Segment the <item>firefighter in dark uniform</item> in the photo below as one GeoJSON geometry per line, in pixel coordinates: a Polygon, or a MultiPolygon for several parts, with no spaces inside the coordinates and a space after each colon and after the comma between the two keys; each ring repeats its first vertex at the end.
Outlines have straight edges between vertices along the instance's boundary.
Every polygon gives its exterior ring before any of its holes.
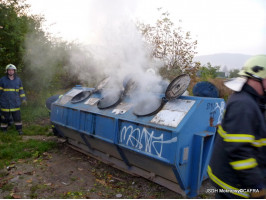
{"type": "Polygon", "coordinates": [[[0,80],[0,96],[1,118],[1,127],[2,131],[6,132],[8,127],[8,123],[11,115],[12,115],[16,129],[21,136],[22,132],[22,124],[20,110],[21,102],[26,103],[26,99],[21,80],[16,74],[16,72],[17,68],[12,64],[10,64],[6,66],[6,76],[2,77],[0,80]]]}
{"type": "Polygon", "coordinates": [[[266,86],[266,55],[254,56],[247,60],[239,74],[244,81],[240,87],[233,87],[238,89],[228,100],[222,123],[218,127],[212,157],[208,169],[208,174],[216,188],[216,198],[265,198],[266,178],[266,124],[264,114],[265,110],[266,86]]]}

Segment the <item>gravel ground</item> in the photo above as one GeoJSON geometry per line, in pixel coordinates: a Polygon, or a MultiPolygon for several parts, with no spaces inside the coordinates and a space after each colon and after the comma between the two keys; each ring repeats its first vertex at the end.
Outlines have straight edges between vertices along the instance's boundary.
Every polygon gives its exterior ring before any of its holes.
{"type": "MultiPolygon", "coordinates": [[[[43,140],[53,140],[58,143],[57,148],[45,153],[39,157],[34,159],[20,160],[11,164],[8,168],[0,170],[0,198],[52,198],[56,199],[67,198],[92,198],[97,199],[114,198],[118,199],[133,198],[149,199],[154,198],[173,199],[186,198],[164,187],[140,177],[130,175],[103,163],[93,158],[72,149],[65,143],[54,137],[35,136],[37,137],[22,136],[26,139],[33,138],[43,140]]],[[[199,194],[196,198],[214,198],[214,194],[210,194],[206,193],[207,189],[213,188],[207,179],[202,185],[199,194]]]]}

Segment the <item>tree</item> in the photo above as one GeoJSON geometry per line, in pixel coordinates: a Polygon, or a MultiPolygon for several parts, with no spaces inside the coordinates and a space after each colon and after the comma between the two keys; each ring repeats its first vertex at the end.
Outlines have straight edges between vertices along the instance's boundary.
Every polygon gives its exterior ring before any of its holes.
{"type": "Polygon", "coordinates": [[[1,74],[5,70],[3,69],[8,63],[12,63],[18,66],[22,66],[22,61],[24,50],[23,45],[25,37],[24,37],[28,31],[27,22],[26,24],[27,18],[25,15],[25,11],[28,7],[22,3],[25,1],[10,0],[12,1],[0,0],[0,56],[1,74]]]}
{"type": "Polygon", "coordinates": [[[9,63],[15,64],[18,68],[20,73],[24,67],[24,57],[26,50],[25,43],[28,35],[33,34],[38,34],[42,36],[43,43],[46,43],[48,41],[48,37],[46,33],[42,29],[42,23],[45,19],[43,17],[35,15],[27,15],[28,11],[29,5],[25,3],[25,0],[0,0],[0,56],[1,74],[4,70],[3,68],[9,63]]]}
{"type": "Polygon", "coordinates": [[[232,69],[234,70],[230,70],[229,73],[229,78],[232,78],[240,76],[237,74],[241,71],[238,69],[232,69]]]}
{"type": "Polygon", "coordinates": [[[0,73],[4,73],[6,64],[11,63],[16,65],[26,88],[32,92],[38,94],[42,91],[53,88],[57,84],[59,85],[64,83],[58,78],[65,75],[63,67],[68,58],[68,49],[69,47],[67,43],[57,38],[51,36],[48,32],[43,30],[42,25],[45,20],[42,16],[36,15],[29,15],[28,12],[29,5],[25,3],[25,0],[0,0],[0,73]]]}
{"type": "Polygon", "coordinates": [[[161,8],[158,9],[161,15],[154,26],[138,22],[137,26],[143,35],[145,39],[152,47],[152,57],[162,60],[165,64],[165,68],[161,68],[161,75],[165,78],[171,79],[178,75],[182,73],[187,73],[194,76],[200,64],[192,61],[196,53],[195,48],[196,50],[197,41],[192,41],[192,39],[189,32],[184,32],[180,25],[177,29],[171,20],[170,20],[168,12],[162,12],[161,8]]]}
{"type": "Polygon", "coordinates": [[[202,81],[206,81],[210,78],[213,79],[217,77],[217,74],[220,68],[220,66],[211,66],[210,62],[208,62],[206,67],[204,64],[201,68],[200,66],[199,73],[200,76],[202,81]]]}

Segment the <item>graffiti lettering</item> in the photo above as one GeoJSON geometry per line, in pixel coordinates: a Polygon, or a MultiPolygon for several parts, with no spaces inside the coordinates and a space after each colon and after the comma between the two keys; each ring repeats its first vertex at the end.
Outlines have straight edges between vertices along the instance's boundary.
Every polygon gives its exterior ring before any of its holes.
{"type": "Polygon", "coordinates": [[[149,132],[146,128],[142,128],[142,131],[139,127],[134,129],[131,125],[127,127],[125,126],[123,127],[120,133],[120,143],[125,142],[126,145],[131,146],[132,146],[147,153],[150,153],[155,152],[157,156],[161,157],[162,155],[163,149],[163,145],[173,143],[177,141],[177,137],[173,137],[172,139],[168,140],[164,140],[164,136],[163,133],[159,136],[155,136],[153,131],[149,132]]]}
{"type": "Polygon", "coordinates": [[[220,124],[222,120],[223,114],[225,110],[225,103],[223,102],[222,101],[220,105],[217,103],[215,104],[215,108],[212,110],[210,114],[213,115],[215,115],[217,110],[218,110],[219,114],[218,121],[217,119],[217,124],[220,124]]]}
{"type": "Polygon", "coordinates": [[[215,103],[207,103],[207,108],[205,109],[209,110],[213,110],[215,107],[215,103]]]}

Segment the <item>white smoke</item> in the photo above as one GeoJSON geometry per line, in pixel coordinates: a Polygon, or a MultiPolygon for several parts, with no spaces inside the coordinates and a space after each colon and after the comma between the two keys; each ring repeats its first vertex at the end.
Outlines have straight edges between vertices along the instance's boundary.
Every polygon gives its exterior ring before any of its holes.
{"type": "Polygon", "coordinates": [[[27,80],[25,84],[32,87],[34,90],[38,91],[48,87],[54,76],[57,71],[56,64],[57,63],[62,61],[64,57],[64,53],[61,49],[57,48],[49,43],[43,43],[43,36],[39,34],[29,33],[26,38],[24,44],[26,48],[26,51],[23,58],[25,64],[26,64],[25,68],[26,72],[27,80]]]}
{"type": "Polygon", "coordinates": [[[90,30],[89,36],[94,39],[88,45],[84,45],[78,50],[73,50],[70,57],[71,61],[70,70],[74,73],[79,75],[79,79],[86,83],[89,83],[92,77],[101,77],[96,81],[100,81],[103,76],[108,76],[112,77],[112,84],[108,84],[109,87],[116,88],[120,88],[122,85],[125,78],[130,77],[134,79],[138,86],[138,91],[131,96],[139,102],[147,95],[147,91],[150,95],[153,91],[161,93],[166,88],[162,86],[163,79],[158,74],[146,73],[147,69],[151,68],[157,71],[163,64],[155,60],[151,56],[150,47],[143,39],[134,22],[131,18],[131,13],[134,12],[134,5],[132,1],[116,0],[104,0],[98,1],[93,1],[89,10],[90,14],[90,19],[88,19],[88,24],[84,24],[84,26],[88,26],[90,30]]]}

